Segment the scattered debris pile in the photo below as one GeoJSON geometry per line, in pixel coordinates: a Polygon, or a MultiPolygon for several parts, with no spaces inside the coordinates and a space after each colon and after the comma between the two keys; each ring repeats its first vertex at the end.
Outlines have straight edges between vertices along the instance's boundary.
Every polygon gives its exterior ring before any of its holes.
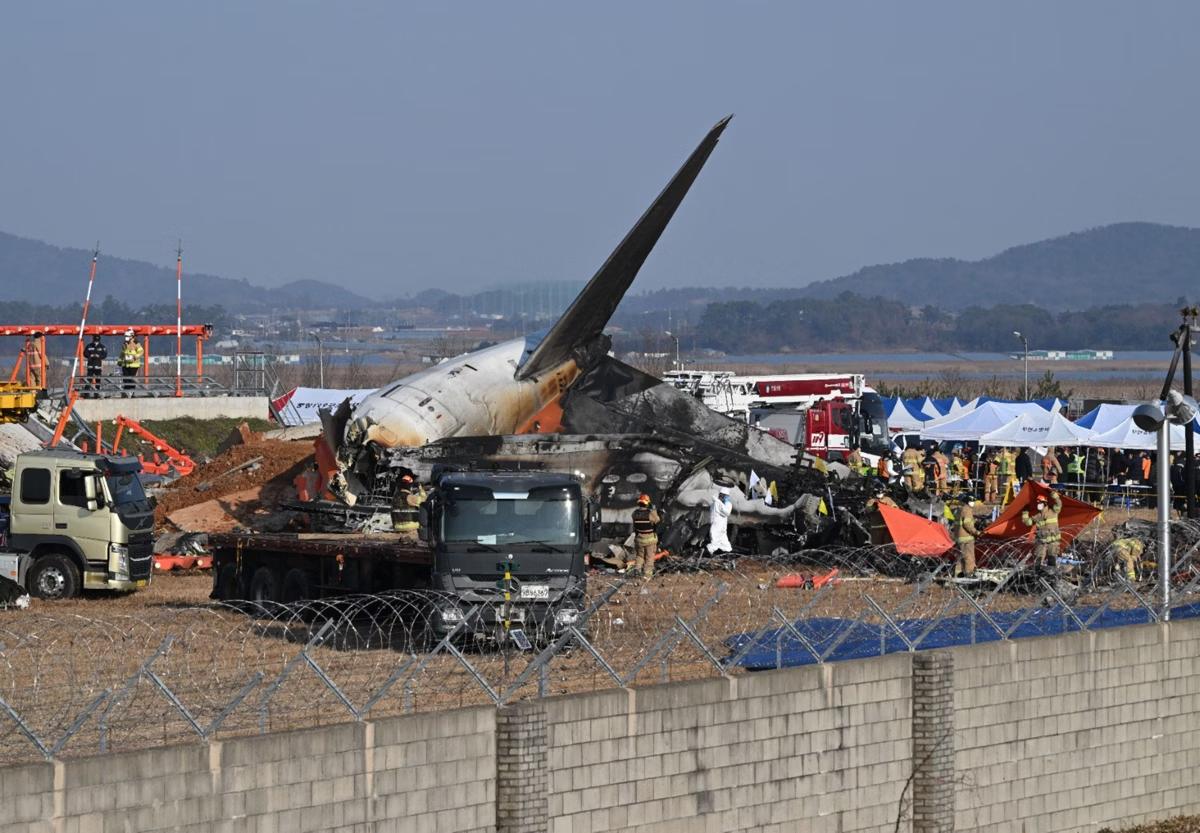
{"type": "Polygon", "coordinates": [[[293,480],[313,454],[312,443],[269,440],[253,440],[247,444],[234,445],[205,465],[172,483],[161,493],[156,511],[156,528],[198,531],[214,531],[231,528],[252,518],[276,512],[279,503],[294,497],[293,480]]]}

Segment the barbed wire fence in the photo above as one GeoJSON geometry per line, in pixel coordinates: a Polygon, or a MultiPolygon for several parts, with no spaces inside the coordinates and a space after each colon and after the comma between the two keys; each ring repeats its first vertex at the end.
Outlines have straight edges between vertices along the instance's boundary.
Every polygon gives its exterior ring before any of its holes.
{"type": "Polygon", "coordinates": [[[526,626],[527,650],[512,638],[475,639],[472,632],[491,610],[430,591],[347,597],[294,604],[156,605],[128,614],[86,616],[24,611],[0,612],[0,764],[58,758],[475,705],[502,705],[521,699],[717,676],[948,646],[1088,630],[1200,615],[1200,526],[1175,523],[1170,608],[1161,606],[1152,535],[1132,580],[1105,541],[1084,534],[1075,540],[1054,572],[1034,566],[1028,543],[980,546],[978,580],[954,579],[952,557],[903,557],[891,546],[718,559],[664,560],[652,581],[599,572],[590,576],[584,610],[554,630],[526,626]],[[447,634],[434,628],[446,607],[457,607],[462,617],[447,634]]]}

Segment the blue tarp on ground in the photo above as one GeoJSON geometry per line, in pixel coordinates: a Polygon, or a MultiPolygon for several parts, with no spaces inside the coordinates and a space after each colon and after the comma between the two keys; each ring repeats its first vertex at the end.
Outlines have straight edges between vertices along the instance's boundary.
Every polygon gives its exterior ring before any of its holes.
{"type": "MultiPolygon", "coordinates": [[[[857,659],[907,651],[909,647],[892,628],[885,624],[856,623],[851,619],[823,617],[795,621],[794,627],[822,655],[834,648],[825,661],[857,659]]],[[[965,613],[939,620],[907,619],[897,621],[897,627],[921,650],[996,641],[1003,637],[978,613],[965,613]]],[[[727,646],[734,655],[752,641],[754,645],[738,664],[749,670],[763,670],[812,664],[819,660],[786,628],[779,627],[756,633],[737,633],[726,640],[727,646]]],[[[1075,620],[1061,607],[991,613],[992,620],[1003,630],[1008,631],[1024,616],[1029,615],[1009,637],[1014,638],[1052,635],[1081,630],[1075,620]]],[[[1091,629],[1149,623],[1152,619],[1144,607],[1122,610],[1108,610],[1087,625],[1091,629]]],[[[1200,617],[1200,602],[1171,608],[1172,619],[1200,617]]],[[[1097,607],[1074,607],[1075,616],[1086,623],[1095,614],[1097,607]]]]}

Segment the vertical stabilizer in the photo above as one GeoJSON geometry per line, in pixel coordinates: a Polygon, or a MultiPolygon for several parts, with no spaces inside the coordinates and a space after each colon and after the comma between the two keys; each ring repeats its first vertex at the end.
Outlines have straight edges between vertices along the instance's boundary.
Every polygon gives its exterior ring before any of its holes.
{"type": "Polygon", "coordinates": [[[553,368],[569,358],[578,348],[585,347],[599,336],[707,160],[732,116],[727,116],[714,126],[569,307],[516,372],[517,379],[527,379],[553,368]]]}

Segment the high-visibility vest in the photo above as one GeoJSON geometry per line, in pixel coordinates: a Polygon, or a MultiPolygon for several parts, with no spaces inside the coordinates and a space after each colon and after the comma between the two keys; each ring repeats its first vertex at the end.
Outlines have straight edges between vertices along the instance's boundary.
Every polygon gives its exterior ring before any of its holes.
{"type": "Polygon", "coordinates": [[[1073,453],[1068,464],[1067,471],[1070,474],[1082,474],[1084,469],[1084,456],[1073,453]]]}
{"type": "Polygon", "coordinates": [[[141,368],[144,353],[143,348],[137,342],[131,341],[123,345],[119,361],[120,367],[126,367],[141,368]]]}

